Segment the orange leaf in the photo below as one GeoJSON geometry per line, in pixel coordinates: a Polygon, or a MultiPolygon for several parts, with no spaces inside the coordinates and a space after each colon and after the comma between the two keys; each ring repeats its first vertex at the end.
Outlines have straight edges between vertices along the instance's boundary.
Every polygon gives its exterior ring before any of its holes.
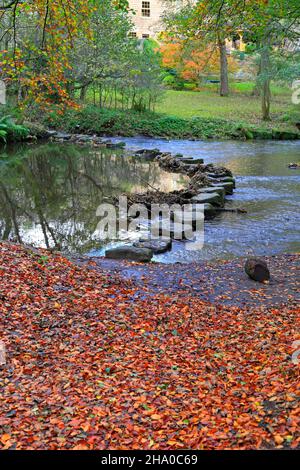
{"type": "Polygon", "coordinates": [[[3,434],[0,439],[3,445],[5,445],[7,441],[11,439],[11,436],[8,434],[3,434]]]}

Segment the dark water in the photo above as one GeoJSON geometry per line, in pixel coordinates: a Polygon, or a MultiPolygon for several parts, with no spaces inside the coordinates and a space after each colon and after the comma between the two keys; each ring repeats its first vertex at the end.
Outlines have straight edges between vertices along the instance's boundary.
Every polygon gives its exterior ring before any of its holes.
{"type": "MultiPolygon", "coordinates": [[[[97,224],[96,209],[107,198],[126,192],[144,191],[151,186],[166,191],[182,188],[185,184],[184,177],[163,172],[156,164],[134,159],[123,152],[78,147],[70,145],[45,144],[38,146],[26,146],[0,153],[0,238],[17,240],[41,246],[60,246],[63,250],[101,255],[104,250],[95,234],[97,224]]],[[[300,170],[288,170],[288,162],[300,162],[300,142],[206,142],[174,141],[135,138],[126,140],[127,149],[156,148],[188,156],[203,157],[205,161],[229,166],[237,178],[237,189],[234,195],[229,197],[227,207],[243,207],[249,212],[246,216],[233,213],[222,214],[212,221],[206,223],[204,249],[193,253],[186,251],[182,242],[174,243],[172,252],[156,257],[161,262],[186,262],[204,259],[230,258],[247,254],[265,255],[300,251],[300,170]]]]}

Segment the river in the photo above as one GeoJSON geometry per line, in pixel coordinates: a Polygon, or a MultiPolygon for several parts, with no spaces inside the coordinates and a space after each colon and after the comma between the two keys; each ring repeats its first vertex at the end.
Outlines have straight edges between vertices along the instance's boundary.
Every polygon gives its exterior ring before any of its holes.
{"type": "MultiPolygon", "coordinates": [[[[214,219],[205,223],[205,240],[204,249],[192,253],[193,261],[234,258],[251,254],[266,255],[300,251],[300,169],[292,170],[288,168],[289,162],[300,162],[300,141],[249,141],[245,142],[229,141],[224,142],[171,141],[138,137],[122,139],[126,144],[126,151],[118,150],[96,149],[68,144],[55,144],[23,145],[1,150],[0,155],[0,238],[46,247],[56,246],[67,252],[102,256],[105,248],[97,238],[95,231],[98,222],[96,211],[99,204],[120,193],[145,191],[150,185],[165,191],[180,189],[185,186],[185,179],[181,175],[167,173],[161,170],[156,163],[133,158],[130,151],[145,148],[155,148],[192,157],[202,157],[206,163],[213,163],[229,167],[236,177],[237,187],[233,196],[228,196],[226,208],[246,208],[247,214],[221,213],[214,219]]],[[[168,263],[191,261],[191,254],[182,242],[174,242],[172,251],[155,257],[156,261],[168,263]]]]}

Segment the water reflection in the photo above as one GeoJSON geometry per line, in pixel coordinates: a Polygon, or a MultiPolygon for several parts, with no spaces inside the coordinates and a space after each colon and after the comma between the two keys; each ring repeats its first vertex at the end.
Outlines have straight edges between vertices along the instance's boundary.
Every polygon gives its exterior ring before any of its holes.
{"type": "Polygon", "coordinates": [[[120,194],[148,190],[149,186],[166,191],[183,188],[186,180],[181,176],[163,172],[155,162],[150,163],[133,158],[124,158],[121,151],[114,151],[85,148],[71,145],[46,144],[32,147],[24,146],[11,148],[0,154],[0,239],[30,243],[48,248],[54,247],[75,252],[86,252],[100,243],[92,238],[97,224],[96,209],[102,202],[120,194]]]}

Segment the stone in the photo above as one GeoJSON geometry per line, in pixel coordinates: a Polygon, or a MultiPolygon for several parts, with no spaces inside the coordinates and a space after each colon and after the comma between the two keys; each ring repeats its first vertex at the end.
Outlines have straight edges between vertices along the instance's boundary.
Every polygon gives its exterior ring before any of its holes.
{"type": "Polygon", "coordinates": [[[156,158],[160,156],[163,153],[158,149],[142,149],[135,152],[135,155],[143,158],[151,160],[156,158]]]}
{"type": "Polygon", "coordinates": [[[210,203],[210,204],[222,207],[223,205],[223,200],[221,196],[217,192],[207,193],[203,193],[199,192],[197,195],[192,198],[192,201],[197,202],[195,203],[201,204],[210,203]]]}
{"type": "Polygon", "coordinates": [[[114,142],[108,141],[106,142],[105,143],[106,147],[110,149],[121,149],[125,147],[127,145],[123,142],[114,142]]]}
{"type": "Polygon", "coordinates": [[[150,262],[153,256],[153,252],[151,249],[131,246],[121,246],[119,247],[110,249],[105,251],[105,257],[109,259],[122,260],[126,260],[140,262],[150,262]]]}
{"type": "Polygon", "coordinates": [[[203,164],[204,162],[205,161],[201,158],[197,158],[193,159],[193,158],[184,157],[179,160],[186,164],[190,164],[194,165],[199,164],[203,164]]]}
{"type": "Polygon", "coordinates": [[[232,195],[233,193],[234,187],[234,183],[232,182],[216,182],[218,183],[213,183],[213,187],[220,187],[220,186],[224,188],[227,195],[232,195]]]}
{"type": "Polygon", "coordinates": [[[77,142],[81,142],[84,143],[93,141],[94,140],[94,136],[93,135],[89,135],[81,134],[83,135],[78,134],[80,135],[75,135],[73,139],[71,139],[77,142]]]}
{"type": "Polygon", "coordinates": [[[69,134],[60,132],[56,132],[53,137],[56,139],[60,140],[64,140],[67,141],[71,139],[72,135],[73,134],[69,134]]]}
{"type": "Polygon", "coordinates": [[[198,191],[198,193],[213,193],[215,192],[218,193],[224,200],[225,196],[225,188],[221,186],[220,187],[216,186],[211,186],[213,187],[208,187],[200,188],[198,191]]]}
{"type": "Polygon", "coordinates": [[[236,182],[235,178],[227,176],[228,177],[222,177],[217,180],[223,183],[226,182],[232,182],[233,184],[234,189],[236,186],[236,182]]]}
{"type": "Polygon", "coordinates": [[[172,240],[163,240],[159,239],[161,240],[141,240],[137,242],[135,242],[133,246],[139,248],[146,248],[152,250],[154,254],[161,254],[171,250],[172,246],[172,240]]]}
{"type": "Polygon", "coordinates": [[[300,168],[300,163],[290,163],[288,166],[289,169],[295,169],[300,168]]]}
{"type": "Polygon", "coordinates": [[[216,213],[216,209],[212,204],[208,203],[204,204],[204,213],[205,219],[209,219],[215,217],[216,213]]]}
{"type": "MultiPolygon", "coordinates": [[[[160,225],[158,235],[164,239],[165,240],[166,240],[167,235],[169,239],[169,236],[173,239],[183,240],[190,239],[190,235],[193,233],[193,228],[191,224],[187,223],[182,224],[184,223],[170,221],[170,230],[168,234],[163,232],[163,226],[160,225]]],[[[154,234],[155,233],[158,225],[158,221],[155,221],[152,225],[152,231],[155,230],[154,234]]],[[[167,226],[164,226],[165,230],[167,229],[167,226]]]]}
{"type": "Polygon", "coordinates": [[[269,281],[270,277],[270,271],[269,271],[267,263],[263,260],[258,258],[248,258],[245,264],[245,271],[250,278],[256,281],[260,282],[269,281]]]}

